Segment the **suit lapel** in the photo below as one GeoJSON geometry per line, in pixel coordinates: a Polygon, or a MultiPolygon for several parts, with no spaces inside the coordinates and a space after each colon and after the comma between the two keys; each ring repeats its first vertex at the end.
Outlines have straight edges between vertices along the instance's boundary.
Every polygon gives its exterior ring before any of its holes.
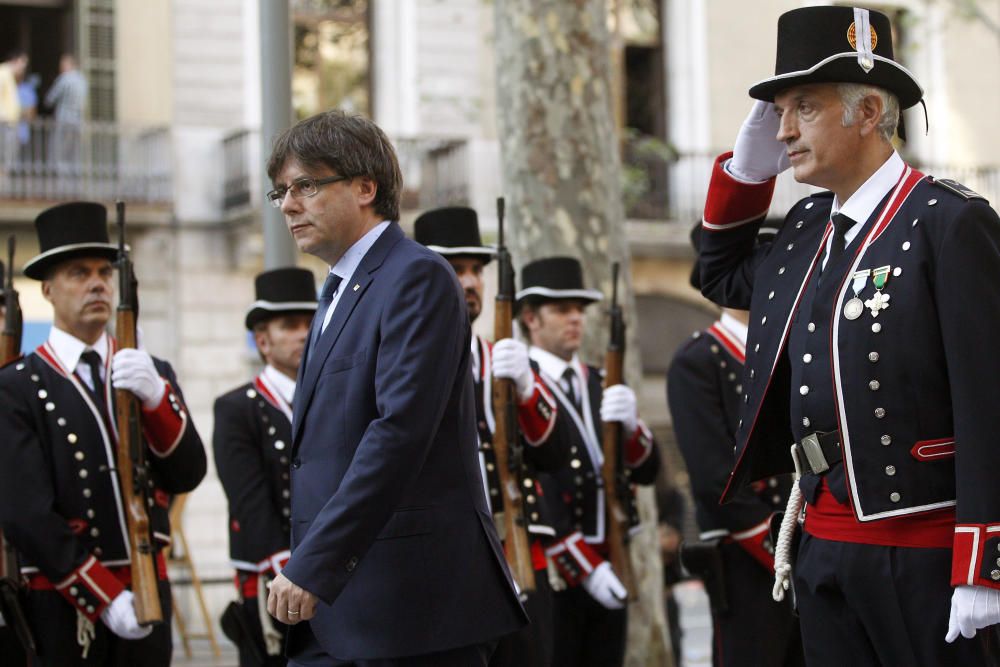
{"type": "Polygon", "coordinates": [[[327,328],[318,338],[315,348],[307,346],[304,363],[300,366],[293,415],[293,450],[298,444],[302,421],[311,403],[320,372],[325,361],[332,351],[346,324],[373,280],[373,273],[379,268],[389,251],[404,236],[397,223],[391,223],[364,257],[352,277],[342,283],[342,293],[327,328]]]}

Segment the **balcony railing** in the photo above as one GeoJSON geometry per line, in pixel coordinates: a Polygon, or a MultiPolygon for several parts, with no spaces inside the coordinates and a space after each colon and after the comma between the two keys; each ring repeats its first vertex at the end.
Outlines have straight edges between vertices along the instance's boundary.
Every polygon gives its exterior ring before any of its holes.
{"type": "Polygon", "coordinates": [[[0,124],[0,200],[42,200],[55,201],[79,199],[108,200],[122,197],[134,202],[157,204],[170,203],[172,196],[172,164],[169,130],[161,127],[129,127],[112,123],[94,122],[67,124],[45,119],[13,126],[0,124]]]}

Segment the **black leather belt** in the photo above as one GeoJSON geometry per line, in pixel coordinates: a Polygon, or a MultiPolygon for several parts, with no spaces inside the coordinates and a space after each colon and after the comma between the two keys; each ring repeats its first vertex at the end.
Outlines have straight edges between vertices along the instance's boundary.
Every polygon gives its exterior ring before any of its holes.
{"type": "Polygon", "coordinates": [[[843,457],[840,442],[840,434],[838,429],[830,432],[817,432],[808,435],[794,446],[795,455],[798,461],[802,474],[821,474],[827,471],[835,464],[841,461],[843,457]]]}

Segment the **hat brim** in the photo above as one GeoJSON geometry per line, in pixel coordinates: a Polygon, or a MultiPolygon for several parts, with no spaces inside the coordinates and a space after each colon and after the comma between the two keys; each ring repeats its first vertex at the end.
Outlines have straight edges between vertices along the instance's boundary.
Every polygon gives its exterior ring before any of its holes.
{"type": "Polygon", "coordinates": [[[249,308],[245,318],[245,326],[247,330],[251,330],[260,322],[280,315],[297,312],[310,313],[315,313],[318,307],[318,302],[283,302],[255,301],[249,308]]]}
{"type": "Polygon", "coordinates": [[[601,301],[603,299],[603,295],[600,291],[588,289],[555,289],[543,287],[530,287],[516,292],[516,305],[518,307],[527,300],[564,300],[573,299],[586,301],[590,303],[601,301]]]}
{"type": "Polygon", "coordinates": [[[469,256],[473,256],[482,259],[486,265],[496,257],[497,252],[495,248],[487,246],[450,246],[428,245],[425,247],[446,257],[469,256]]]}
{"type": "Polygon", "coordinates": [[[87,243],[71,244],[53,248],[38,255],[26,262],[23,268],[24,275],[35,280],[45,280],[46,273],[54,265],[73,258],[90,256],[104,258],[114,261],[118,255],[118,246],[114,244],[94,242],[96,243],[87,243]]]}
{"type": "Polygon", "coordinates": [[[750,97],[767,102],[773,102],[776,95],[783,90],[796,86],[813,83],[857,83],[875,86],[888,90],[897,96],[902,109],[908,108],[918,103],[923,97],[923,90],[911,72],[894,61],[879,55],[873,55],[875,66],[868,73],[858,65],[858,52],[851,51],[832,55],[808,69],[780,74],[761,81],[753,85],[749,90],[750,97]]]}

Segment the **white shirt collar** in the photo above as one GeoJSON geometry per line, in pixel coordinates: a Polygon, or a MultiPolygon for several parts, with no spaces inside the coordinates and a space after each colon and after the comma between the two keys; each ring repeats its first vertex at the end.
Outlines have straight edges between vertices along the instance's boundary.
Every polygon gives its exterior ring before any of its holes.
{"type": "Polygon", "coordinates": [[[719,320],[720,326],[725,329],[734,336],[738,338],[745,347],[748,330],[748,326],[728,313],[723,312],[719,320]]]}
{"type": "Polygon", "coordinates": [[[290,378],[269,364],[263,370],[263,374],[282,400],[291,406],[296,384],[294,379],[290,378]]]}
{"type": "Polygon", "coordinates": [[[370,230],[350,247],[329,271],[341,277],[342,281],[346,281],[352,276],[364,257],[389,225],[390,221],[382,221],[370,230]]]}
{"type": "Polygon", "coordinates": [[[572,368],[579,381],[582,383],[582,379],[581,366],[578,357],[574,354],[573,358],[568,362],[541,348],[534,346],[529,346],[529,356],[538,363],[540,370],[551,378],[560,382],[567,367],[572,368]]]}
{"type": "Polygon", "coordinates": [[[856,223],[845,233],[845,244],[850,244],[883,199],[894,188],[905,168],[905,164],[897,152],[893,151],[890,156],[847,201],[841,204],[835,195],[831,211],[831,216],[839,212],[851,218],[856,223]]]}
{"type": "Polygon", "coordinates": [[[96,351],[100,357],[103,366],[107,364],[108,350],[108,337],[106,332],[102,332],[101,336],[91,347],[74,336],[58,328],[53,325],[50,330],[48,342],[58,360],[64,368],[73,373],[80,362],[81,355],[86,351],[92,349],[96,351]]]}

